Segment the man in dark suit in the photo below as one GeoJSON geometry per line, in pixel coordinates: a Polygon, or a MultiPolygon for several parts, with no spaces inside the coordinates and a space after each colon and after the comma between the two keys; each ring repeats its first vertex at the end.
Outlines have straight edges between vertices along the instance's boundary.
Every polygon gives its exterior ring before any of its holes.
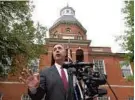
{"type": "Polygon", "coordinates": [[[38,73],[34,74],[33,75],[31,71],[24,70],[22,73],[22,77],[19,78],[28,85],[28,93],[32,100],[41,100],[44,96],[45,94],[45,98],[42,100],[73,100],[74,98],[73,93],[74,95],[73,84],[72,77],[71,75],[66,69],[62,68],[62,66],[65,60],[66,52],[64,47],[62,44],[58,44],[54,46],[53,50],[53,54],[54,64],[49,68],[43,69],[40,73],[39,75],[38,73]]]}

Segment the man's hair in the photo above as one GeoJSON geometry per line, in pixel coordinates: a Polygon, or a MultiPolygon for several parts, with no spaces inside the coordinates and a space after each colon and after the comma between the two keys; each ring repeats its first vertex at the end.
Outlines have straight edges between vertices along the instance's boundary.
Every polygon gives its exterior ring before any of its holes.
{"type": "MultiPolygon", "coordinates": [[[[52,49],[52,53],[51,62],[51,66],[53,66],[55,62],[53,55],[53,51],[52,49]]],[[[60,43],[56,44],[52,47],[54,48],[56,45],[60,45],[63,46],[66,51],[64,44],[58,44],[60,43]]]]}
{"type": "Polygon", "coordinates": [[[51,62],[51,66],[53,66],[55,62],[53,55],[53,54],[52,52],[51,62]]]}

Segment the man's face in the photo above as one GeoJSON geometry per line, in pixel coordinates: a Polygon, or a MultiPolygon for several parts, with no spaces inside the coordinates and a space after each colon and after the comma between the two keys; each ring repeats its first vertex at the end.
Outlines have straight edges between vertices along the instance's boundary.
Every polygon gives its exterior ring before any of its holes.
{"type": "Polygon", "coordinates": [[[59,45],[55,45],[53,49],[53,57],[55,61],[64,61],[65,59],[66,53],[64,47],[62,45],[58,44],[59,45]]]}

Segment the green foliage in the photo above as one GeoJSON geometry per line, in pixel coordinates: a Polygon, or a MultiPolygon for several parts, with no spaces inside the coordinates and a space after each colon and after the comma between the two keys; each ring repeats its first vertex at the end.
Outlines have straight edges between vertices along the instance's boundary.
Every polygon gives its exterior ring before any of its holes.
{"type": "Polygon", "coordinates": [[[120,64],[121,69],[123,66],[129,66],[129,61],[121,61],[120,64]]]}
{"type": "Polygon", "coordinates": [[[127,52],[126,56],[128,59],[129,60],[132,62],[134,61],[134,1],[132,0],[128,0],[130,1],[125,1],[125,6],[122,10],[122,11],[125,16],[125,24],[127,28],[126,30],[125,28],[125,34],[118,37],[117,36],[117,40],[119,40],[123,42],[120,44],[125,51],[127,52]]]}
{"type": "MultiPolygon", "coordinates": [[[[32,19],[31,18],[31,12],[32,12],[34,7],[32,4],[32,2],[26,1],[0,1],[0,40],[0,68],[6,67],[7,66],[11,66],[12,62],[14,56],[22,54],[29,60],[35,58],[35,57],[39,58],[40,54],[46,52],[45,48],[43,48],[46,32],[47,29],[38,23],[37,25],[34,25],[34,23],[32,19]]],[[[2,71],[1,69],[0,72],[2,71]]]]}
{"type": "Polygon", "coordinates": [[[134,80],[134,76],[132,75],[128,76],[126,78],[127,82],[128,80],[129,82],[134,80]]]}

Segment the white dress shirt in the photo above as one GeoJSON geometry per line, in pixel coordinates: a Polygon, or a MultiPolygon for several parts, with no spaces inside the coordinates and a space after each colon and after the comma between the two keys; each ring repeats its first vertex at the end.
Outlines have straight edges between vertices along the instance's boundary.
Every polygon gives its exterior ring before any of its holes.
{"type": "MultiPolygon", "coordinates": [[[[61,76],[61,65],[60,65],[57,63],[55,63],[55,65],[57,69],[60,76],[61,76]]],[[[68,82],[68,76],[67,69],[63,68],[64,71],[66,76],[68,82]]]]}

